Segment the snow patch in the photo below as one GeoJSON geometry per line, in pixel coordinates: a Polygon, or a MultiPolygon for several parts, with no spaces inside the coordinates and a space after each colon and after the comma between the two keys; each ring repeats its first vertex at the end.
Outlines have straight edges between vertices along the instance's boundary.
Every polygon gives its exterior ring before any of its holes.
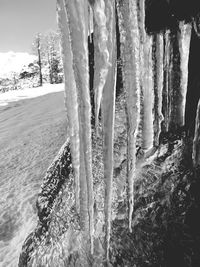
{"type": "Polygon", "coordinates": [[[33,88],[28,88],[21,90],[9,91],[4,93],[0,93],[0,106],[5,106],[12,102],[15,102],[24,99],[28,99],[37,97],[51,93],[59,92],[64,91],[64,84],[45,84],[41,87],[33,88]]]}

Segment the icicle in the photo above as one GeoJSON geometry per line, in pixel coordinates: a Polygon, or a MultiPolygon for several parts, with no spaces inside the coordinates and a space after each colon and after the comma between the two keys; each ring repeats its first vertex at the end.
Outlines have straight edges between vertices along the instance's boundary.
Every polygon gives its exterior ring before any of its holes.
{"type": "Polygon", "coordinates": [[[169,79],[170,61],[170,40],[169,35],[170,37],[169,31],[167,30],[164,35],[164,74],[163,94],[162,97],[163,98],[162,105],[162,111],[164,118],[164,126],[163,130],[166,132],[168,132],[169,124],[169,79]]]}
{"type": "Polygon", "coordinates": [[[180,30],[179,42],[180,60],[181,79],[180,84],[180,99],[179,97],[180,104],[179,108],[181,109],[182,116],[182,120],[181,125],[182,127],[185,123],[185,111],[186,99],[188,80],[188,71],[189,53],[190,49],[191,31],[191,24],[184,24],[184,22],[180,22],[179,26],[180,30]]]}
{"type": "Polygon", "coordinates": [[[173,50],[173,57],[171,77],[171,95],[170,93],[171,99],[170,116],[169,127],[172,131],[175,129],[183,126],[185,122],[185,104],[187,88],[188,72],[188,66],[189,52],[191,32],[191,25],[185,25],[183,21],[179,23],[179,28],[171,33],[171,39],[173,50]]]}
{"type": "Polygon", "coordinates": [[[92,39],[93,25],[93,13],[92,9],[90,5],[88,5],[88,15],[89,13],[88,19],[88,23],[89,33],[88,31],[90,43],[92,43],[92,39]]]}
{"type": "Polygon", "coordinates": [[[154,146],[157,147],[159,146],[159,137],[161,130],[161,123],[163,119],[162,108],[162,101],[163,81],[163,34],[161,33],[157,34],[156,35],[156,46],[155,65],[156,63],[155,70],[155,84],[154,89],[155,87],[154,93],[155,91],[154,112],[154,146]]]}
{"type": "Polygon", "coordinates": [[[195,133],[193,143],[193,154],[192,152],[193,163],[194,167],[199,167],[200,165],[200,101],[199,101],[197,109],[196,118],[195,133]]]}
{"type": "Polygon", "coordinates": [[[146,151],[153,147],[153,76],[152,53],[152,37],[146,34],[145,25],[145,0],[139,0],[139,20],[140,38],[141,42],[140,53],[140,77],[141,85],[143,93],[143,116],[142,137],[142,148],[146,151]]]}
{"type": "Polygon", "coordinates": [[[152,36],[150,36],[146,35],[145,40],[145,42],[143,46],[143,62],[144,74],[142,82],[143,94],[143,120],[142,139],[142,148],[147,151],[153,147],[153,76],[152,55],[152,36]]]}
{"type": "Polygon", "coordinates": [[[68,133],[70,138],[71,148],[72,160],[74,172],[75,180],[75,190],[76,206],[78,213],[80,210],[80,185],[79,178],[80,180],[79,173],[80,164],[79,141],[79,127],[78,109],[77,94],[74,74],[73,69],[72,54],[71,47],[68,24],[63,0],[57,0],[57,4],[58,24],[60,29],[61,35],[61,45],[63,64],[64,69],[65,87],[65,104],[67,112],[68,124],[68,133]]]}
{"type": "Polygon", "coordinates": [[[194,17],[196,18],[193,18],[193,27],[199,39],[200,37],[200,14],[199,14],[194,17]]]}
{"type": "Polygon", "coordinates": [[[140,36],[140,40],[142,44],[145,42],[146,35],[145,26],[145,0],[138,0],[139,2],[139,7],[138,18],[139,24],[140,36]]]}
{"type": "Polygon", "coordinates": [[[105,85],[109,67],[110,63],[109,62],[108,39],[108,35],[109,33],[106,26],[106,20],[107,22],[106,13],[106,5],[107,1],[101,0],[96,0],[93,6],[94,26],[94,60],[95,64],[94,68],[94,81],[95,103],[95,117],[96,127],[98,124],[98,119],[100,108],[103,90],[103,89],[105,85]]]}
{"type": "Polygon", "coordinates": [[[80,182],[80,205],[82,222],[82,226],[86,231],[89,228],[91,243],[91,251],[93,254],[93,236],[94,232],[93,219],[93,188],[92,165],[91,131],[91,110],[89,86],[88,51],[88,9],[87,0],[78,1],[78,0],[70,1],[72,0],[65,0],[67,14],[68,18],[70,33],[73,57],[73,66],[78,96],[79,129],[80,147],[80,175],[81,173],[80,182]]]}
{"type": "Polygon", "coordinates": [[[105,193],[104,208],[105,216],[105,235],[106,257],[107,262],[109,258],[109,249],[111,226],[112,190],[113,166],[113,150],[114,128],[114,121],[115,105],[116,83],[116,62],[117,58],[116,49],[116,32],[115,9],[115,1],[111,0],[106,0],[105,4],[105,8],[107,21],[106,27],[107,27],[106,31],[109,33],[108,38],[108,53],[109,57],[108,60],[112,63],[109,66],[107,79],[105,85],[103,92],[102,106],[103,128],[103,147],[104,167],[105,193]]]}
{"type": "Polygon", "coordinates": [[[120,32],[123,33],[121,41],[122,45],[123,69],[123,78],[127,96],[126,102],[127,102],[128,143],[127,145],[128,149],[128,190],[129,212],[129,228],[131,232],[132,230],[131,225],[132,221],[132,217],[134,202],[134,182],[136,158],[136,139],[138,130],[140,109],[140,93],[139,76],[140,78],[139,69],[140,60],[139,41],[139,31],[137,15],[137,7],[135,1],[128,0],[119,5],[119,21],[121,21],[120,26],[120,32]]]}

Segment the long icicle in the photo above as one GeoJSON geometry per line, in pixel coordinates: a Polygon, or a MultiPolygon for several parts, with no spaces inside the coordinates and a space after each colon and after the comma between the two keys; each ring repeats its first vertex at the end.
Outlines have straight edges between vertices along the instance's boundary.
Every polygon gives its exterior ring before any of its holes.
{"type": "Polygon", "coordinates": [[[94,82],[95,104],[95,120],[96,128],[98,125],[98,120],[101,102],[102,99],[103,89],[105,85],[108,73],[109,65],[110,65],[109,61],[108,40],[108,32],[106,22],[106,2],[108,1],[100,0],[96,0],[94,3],[93,7],[94,29],[94,60],[95,64],[94,68],[94,82]]]}
{"type": "Polygon", "coordinates": [[[169,30],[166,30],[164,34],[164,58],[163,60],[164,64],[163,68],[164,67],[163,87],[162,100],[162,111],[164,118],[164,126],[162,130],[166,132],[168,132],[169,124],[169,82],[170,56],[170,50],[171,44],[170,46],[169,30]]]}
{"type": "Polygon", "coordinates": [[[92,39],[93,25],[93,14],[92,9],[89,3],[88,4],[88,29],[89,39],[90,43],[92,43],[92,39]]]}
{"type": "Polygon", "coordinates": [[[185,113],[186,99],[188,80],[188,68],[189,56],[190,46],[191,36],[191,32],[192,26],[191,28],[191,23],[185,24],[184,22],[180,22],[179,25],[180,32],[179,38],[179,42],[180,62],[181,79],[180,84],[180,96],[179,101],[180,99],[180,104],[179,108],[181,109],[182,113],[182,125],[186,124],[185,123],[185,113]]]}
{"type": "Polygon", "coordinates": [[[145,42],[143,46],[144,50],[143,51],[144,62],[143,63],[144,70],[143,85],[143,111],[144,109],[143,118],[143,140],[142,147],[144,150],[148,150],[153,147],[153,81],[152,50],[152,36],[146,35],[145,42]]]}
{"type": "Polygon", "coordinates": [[[83,226],[86,231],[89,225],[89,230],[91,242],[91,253],[93,253],[93,237],[94,233],[93,218],[93,205],[94,201],[93,192],[92,161],[91,134],[91,106],[90,101],[89,82],[88,49],[88,4],[87,0],[77,1],[79,0],[65,0],[67,14],[68,16],[69,26],[71,39],[73,58],[73,65],[76,83],[78,94],[79,126],[80,146],[80,172],[81,176],[80,181],[81,193],[80,191],[81,199],[81,203],[83,222],[83,226]],[[87,223],[87,217],[89,221],[87,223]]]}
{"type": "Polygon", "coordinates": [[[142,148],[146,151],[153,147],[153,76],[152,67],[153,69],[152,62],[152,37],[150,36],[146,33],[145,24],[145,0],[138,0],[139,2],[139,24],[141,44],[140,56],[141,72],[141,85],[143,93],[143,116],[142,139],[142,148]]]}
{"type": "Polygon", "coordinates": [[[123,64],[123,78],[127,96],[126,100],[127,104],[127,113],[128,135],[128,142],[127,146],[128,154],[128,192],[129,214],[129,228],[132,232],[132,218],[134,203],[134,180],[135,176],[136,154],[136,139],[138,130],[140,114],[140,95],[139,74],[140,54],[139,31],[137,13],[137,6],[135,1],[125,0],[119,6],[119,20],[121,20],[120,26],[121,28],[122,38],[121,42],[123,47],[122,46],[123,64]]]}
{"type": "Polygon", "coordinates": [[[112,190],[113,168],[113,158],[114,128],[115,106],[116,82],[116,63],[117,59],[116,48],[116,32],[115,9],[115,0],[107,0],[105,3],[107,23],[107,30],[109,34],[108,39],[108,44],[109,58],[111,65],[109,66],[108,75],[104,89],[103,94],[102,104],[103,130],[103,148],[104,168],[105,190],[104,210],[105,214],[105,242],[106,256],[106,260],[108,263],[109,255],[109,248],[111,227],[112,199],[112,190]]]}
{"type": "Polygon", "coordinates": [[[155,80],[154,93],[155,97],[154,106],[154,146],[157,147],[159,146],[159,137],[161,130],[161,122],[163,121],[162,106],[163,78],[163,61],[164,63],[163,56],[164,49],[163,38],[163,33],[157,33],[155,37],[156,41],[155,64],[155,80]]]}
{"type": "Polygon", "coordinates": [[[80,185],[79,178],[80,180],[79,173],[80,163],[79,140],[79,126],[78,109],[77,94],[74,74],[73,69],[72,54],[71,47],[68,24],[65,9],[63,0],[57,0],[57,7],[58,23],[61,34],[61,47],[63,63],[64,70],[65,90],[65,104],[68,121],[68,133],[70,138],[72,159],[73,166],[75,178],[75,194],[76,206],[78,213],[80,210],[80,185]]]}
{"type": "Polygon", "coordinates": [[[186,94],[187,90],[188,72],[188,67],[189,53],[191,33],[191,24],[185,24],[184,22],[180,22],[177,24],[177,28],[172,31],[170,35],[172,47],[173,54],[172,63],[172,70],[170,74],[170,80],[171,86],[170,91],[170,100],[171,104],[170,107],[169,130],[174,131],[174,130],[184,126],[185,122],[185,112],[186,94]]]}

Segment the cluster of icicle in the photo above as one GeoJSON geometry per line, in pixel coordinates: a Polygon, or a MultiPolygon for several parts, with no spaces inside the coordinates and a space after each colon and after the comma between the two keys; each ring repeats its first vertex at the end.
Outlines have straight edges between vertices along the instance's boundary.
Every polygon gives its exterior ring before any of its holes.
{"type": "Polygon", "coordinates": [[[131,226],[134,207],[134,185],[136,162],[136,140],[141,117],[141,105],[142,107],[142,148],[147,151],[154,146],[158,146],[162,121],[167,129],[174,123],[181,127],[184,123],[184,110],[187,85],[187,69],[191,26],[181,22],[176,33],[172,33],[168,31],[149,36],[145,30],[145,0],[134,1],[130,0],[58,0],[58,19],[62,37],[62,51],[65,75],[65,102],[67,111],[73,166],[75,175],[76,203],[77,209],[80,213],[82,230],[90,231],[91,251],[93,251],[93,241],[94,229],[93,206],[94,201],[93,192],[92,161],[91,134],[91,109],[89,87],[88,52],[88,35],[90,34],[91,16],[93,17],[94,55],[95,61],[94,82],[96,127],[98,127],[99,113],[101,107],[101,112],[103,135],[103,151],[105,190],[104,210],[105,216],[105,245],[106,256],[108,260],[111,225],[112,185],[113,173],[113,148],[115,105],[116,75],[117,62],[116,47],[116,15],[118,16],[120,35],[120,46],[123,65],[123,82],[126,95],[127,125],[127,170],[129,218],[129,228],[132,232],[131,226]],[[180,62],[175,61],[178,57],[180,62]]]}
{"type": "Polygon", "coordinates": [[[102,109],[104,140],[104,173],[106,186],[105,187],[105,202],[106,246],[109,247],[111,213],[113,165],[113,148],[115,97],[116,64],[115,9],[115,1],[111,0],[106,1],[102,0],[96,1],[76,1],[58,0],[58,18],[62,39],[62,51],[65,75],[65,101],[67,112],[72,154],[72,159],[75,176],[76,200],[77,211],[80,211],[81,225],[83,230],[89,230],[91,242],[91,252],[93,252],[93,237],[94,233],[93,210],[93,205],[94,201],[93,194],[92,163],[91,136],[91,109],[89,93],[88,46],[88,37],[91,23],[90,18],[92,12],[93,18],[93,28],[95,51],[95,67],[94,80],[96,123],[98,128],[98,120],[100,105],[102,109]]]}
{"type": "Polygon", "coordinates": [[[58,20],[61,33],[62,50],[65,79],[65,102],[67,111],[70,139],[72,159],[75,177],[76,201],[76,205],[77,209],[80,213],[81,222],[81,226],[84,231],[90,230],[91,250],[93,250],[93,204],[94,200],[93,195],[92,161],[91,136],[91,111],[89,87],[89,76],[88,53],[88,6],[86,1],[73,1],[57,0],[58,20]]]}

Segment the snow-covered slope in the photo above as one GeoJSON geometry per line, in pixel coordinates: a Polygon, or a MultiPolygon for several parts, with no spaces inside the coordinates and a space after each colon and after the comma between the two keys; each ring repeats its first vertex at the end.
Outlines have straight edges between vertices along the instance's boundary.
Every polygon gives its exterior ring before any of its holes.
{"type": "Polygon", "coordinates": [[[64,85],[62,84],[52,84],[54,85],[49,84],[45,84],[41,87],[33,88],[26,88],[22,90],[13,90],[6,92],[2,94],[0,92],[0,107],[3,106],[5,106],[12,102],[15,102],[24,99],[28,99],[37,97],[51,93],[59,92],[64,91],[64,85]]]}
{"type": "Polygon", "coordinates": [[[18,73],[21,71],[24,66],[26,66],[34,61],[37,57],[33,55],[26,53],[19,52],[17,53],[10,51],[11,52],[4,53],[0,53],[0,77],[5,78],[5,77],[9,77],[13,72],[18,73]]]}

